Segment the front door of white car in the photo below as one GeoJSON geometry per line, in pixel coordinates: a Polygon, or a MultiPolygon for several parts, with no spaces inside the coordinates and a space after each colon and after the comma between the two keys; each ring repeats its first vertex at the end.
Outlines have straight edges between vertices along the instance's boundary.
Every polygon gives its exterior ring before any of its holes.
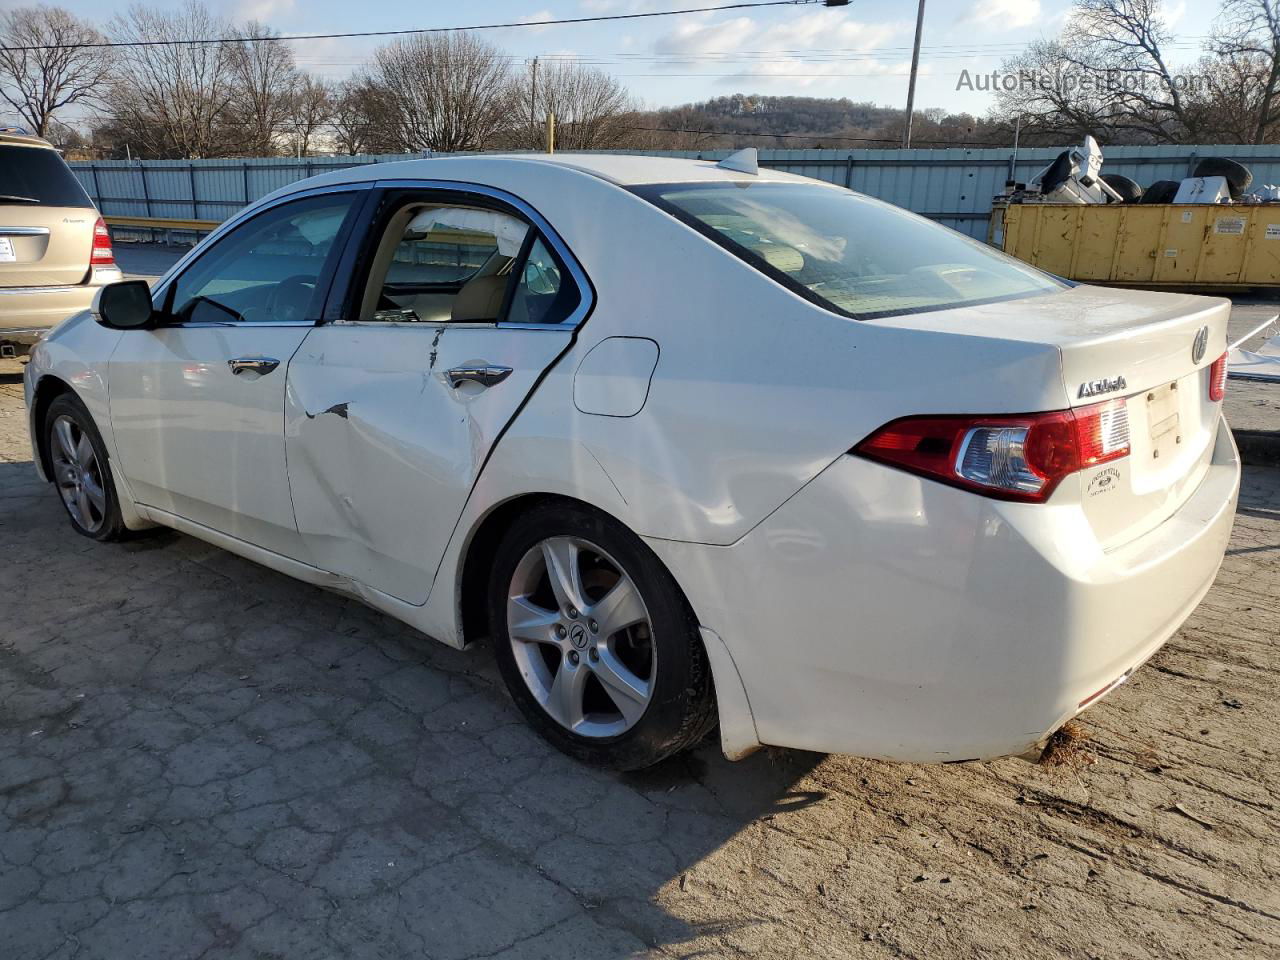
{"type": "Polygon", "coordinates": [[[286,446],[297,524],[314,564],[415,605],[424,602],[465,502],[495,442],[544,373],[570,344],[577,321],[586,313],[588,286],[571,258],[533,214],[509,197],[419,190],[382,192],[366,242],[339,266],[339,276],[353,278],[331,322],[313,329],[290,365],[286,446]]]}
{"type": "Polygon", "coordinates": [[[296,559],[307,559],[292,513],[283,433],[287,364],[315,324],[361,190],[311,196],[272,207],[227,233],[155,294],[167,320],[159,329],[124,332],[109,363],[109,393],[117,456],[135,498],[142,504],[296,559]]]}

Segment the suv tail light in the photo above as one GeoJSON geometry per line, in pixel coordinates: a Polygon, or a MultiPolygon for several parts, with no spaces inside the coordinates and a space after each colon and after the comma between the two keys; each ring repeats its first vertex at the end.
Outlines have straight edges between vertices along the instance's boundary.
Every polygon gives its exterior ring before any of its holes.
{"type": "Polygon", "coordinates": [[[1127,456],[1131,449],[1126,401],[1115,400],[1072,410],[1024,415],[909,417],[886,424],[857,445],[851,453],[998,499],[1045,502],[1062,479],[1074,472],[1127,456]]]}
{"type": "Polygon", "coordinates": [[[92,266],[109,266],[115,264],[110,233],[104,219],[99,217],[94,228],[91,261],[92,266]]]}
{"type": "Polygon", "coordinates": [[[1221,402],[1224,397],[1228,371],[1227,366],[1228,354],[1225,353],[1213,363],[1209,369],[1208,397],[1211,402],[1221,402]]]}

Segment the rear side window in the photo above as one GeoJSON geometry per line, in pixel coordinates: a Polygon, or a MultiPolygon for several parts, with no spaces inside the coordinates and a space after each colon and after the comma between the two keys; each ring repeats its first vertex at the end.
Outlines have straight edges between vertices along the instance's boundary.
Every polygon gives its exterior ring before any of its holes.
{"type": "Polygon", "coordinates": [[[62,207],[92,207],[91,201],[73,173],[53,149],[0,144],[0,205],[33,204],[62,207]]]}
{"type": "Polygon", "coordinates": [[[1028,297],[1064,289],[1064,285],[1044,273],[965,236],[889,204],[845,190],[799,183],[757,182],[724,182],[709,184],[672,184],[635,187],[635,192],[703,233],[764,273],[808,299],[844,315],[866,319],[1028,297]]]}
{"type": "Polygon", "coordinates": [[[560,263],[539,237],[530,247],[519,274],[507,317],[507,322],[534,324],[555,324],[564,322],[578,305],[580,298],[573,280],[564,275],[560,263]]]}
{"type": "Polygon", "coordinates": [[[512,215],[488,209],[448,203],[408,203],[393,213],[375,252],[359,318],[365,322],[497,322],[510,284],[511,272],[524,245],[529,229],[528,224],[512,215]]]}

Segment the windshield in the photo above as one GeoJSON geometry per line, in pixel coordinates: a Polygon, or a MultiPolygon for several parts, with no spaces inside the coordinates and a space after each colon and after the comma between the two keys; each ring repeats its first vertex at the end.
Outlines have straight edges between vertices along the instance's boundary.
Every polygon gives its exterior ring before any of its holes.
{"type": "Polygon", "coordinates": [[[635,192],[702,232],[766,274],[813,301],[841,313],[865,319],[1025,297],[1062,290],[1064,285],[1046,274],[960,234],[894,206],[852,192],[814,184],[721,182],[712,184],[667,184],[639,186],[635,192]]]}
{"type": "Polygon", "coordinates": [[[0,144],[0,195],[0,205],[20,202],[61,207],[91,207],[91,202],[75,176],[55,151],[44,148],[0,144]]]}

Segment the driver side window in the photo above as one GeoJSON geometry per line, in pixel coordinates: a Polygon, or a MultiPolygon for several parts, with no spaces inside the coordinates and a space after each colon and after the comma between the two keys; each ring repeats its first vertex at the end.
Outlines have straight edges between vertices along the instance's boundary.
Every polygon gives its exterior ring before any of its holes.
{"type": "Polygon", "coordinates": [[[281,205],[258,215],[221,238],[171,285],[168,301],[170,313],[176,323],[289,323],[313,320],[319,316],[327,261],[334,250],[354,201],[353,193],[317,195],[281,205]]]}

